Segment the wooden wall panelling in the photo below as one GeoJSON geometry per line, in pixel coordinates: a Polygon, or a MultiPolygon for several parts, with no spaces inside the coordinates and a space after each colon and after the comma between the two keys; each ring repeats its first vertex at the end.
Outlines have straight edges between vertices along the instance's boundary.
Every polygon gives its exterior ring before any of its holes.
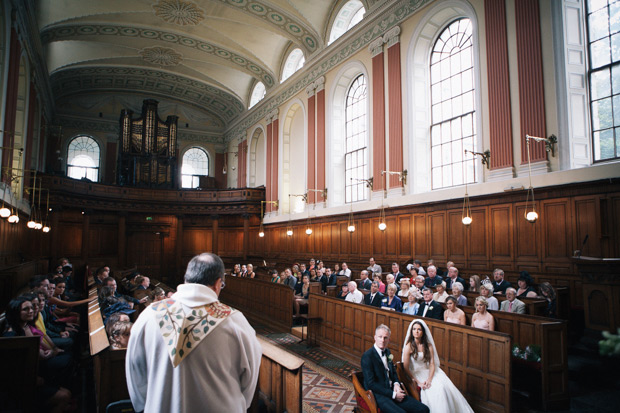
{"type": "Polygon", "coordinates": [[[347,229],[347,222],[337,222],[338,227],[339,239],[339,244],[340,256],[351,256],[351,238],[350,234],[347,229]]]}
{"type": "Polygon", "coordinates": [[[584,196],[586,197],[577,197],[573,198],[572,203],[574,214],[574,221],[575,227],[573,243],[575,249],[581,250],[581,255],[600,258],[604,257],[601,247],[601,214],[598,212],[601,210],[600,197],[584,196]],[[583,242],[587,235],[587,241],[584,246],[583,242]]]}
{"type": "Polygon", "coordinates": [[[73,258],[77,258],[81,257],[82,237],[82,224],[80,223],[67,222],[61,224],[57,230],[60,232],[59,237],[61,244],[59,248],[59,251],[61,255],[70,259],[73,258]]]}
{"type": "MultiPolygon", "coordinates": [[[[398,220],[398,216],[387,216],[386,219],[387,228],[379,236],[384,246],[384,259],[391,262],[399,262],[401,236],[400,235],[400,228],[398,220]]],[[[378,230],[378,223],[377,228],[378,230]]]]}
{"type": "Polygon", "coordinates": [[[398,262],[404,262],[414,257],[413,253],[412,232],[412,218],[410,214],[397,215],[398,223],[398,228],[399,238],[397,243],[398,247],[398,262]]]}
{"type": "Polygon", "coordinates": [[[183,236],[182,240],[183,246],[182,248],[184,256],[194,256],[203,252],[212,252],[212,230],[202,227],[191,227],[185,226],[183,232],[183,236]]]}
{"type": "Polygon", "coordinates": [[[539,223],[543,225],[542,237],[543,265],[542,271],[549,273],[568,273],[573,272],[573,265],[570,260],[574,250],[573,245],[573,233],[571,204],[569,198],[561,198],[550,200],[542,200],[540,212],[541,217],[535,225],[539,223]]]}
{"type": "Polygon", "coordinates": [[[420,259],[424,264],[430,257],[428,252],[429,242],[428,238],[426,235],[426,216],[423,214],[413,214],[412,218],[413,220],[413,243],[412,254],[414,258],[420,259]]]}
{"type": "Polygon", "coordinates": [[[490,252],[488,240],[489,238],[488,210],[487,206],[482,208],[476,208],[471,211],[472,220],[472,224],[464,228],[467,251],[467,255],[468,267],[474,270],[481,270],[489,268],[489,262],[490,252]]]}
{"type": "Polygon", "coordinates": [[[610,240],[610,244],[614,247],[611,251],[611,256],[616,257],[620,257],[620,197],[616,196],[610,198],[610,214],[611,218],[609,221],[609,228],[607,233],[610,240]]]}
{"type": "Polygon", "coordinates": [[[381,220],[377,217],[370,219],[370,228],[372,239],[372,254],[377,262],[381,262],[385,261],[385,250],[386,246],[385,237],[385,231],[379,230],[378,226],[381,220]]]}
{"type": "Polygon", "coordinates": [[[448,260],[455,262],[456,266],[466,266],[467,262],[467,234],[466,232],[468,228],[462,224],[462,211],[458,210],[452,210],[447,212],[447,220],[448,222],[446,235],[447,251],[448,260]]]}
{"type": "Polygon", "coordinates": [[[512,263],[514,259],[514,249],[515,241],[513,235],[513,208],[509,205],[495,205],[489,206],[489,213],[490,251],[489,258],[492,258],[496,265],[500,265],[506,263],[512,263]]]}
{"type": "Polygon", "coordinates": [[[110,224],[99,224],[91,222],[89,233],[85,235],[89,237],[89,242],[88,244],[90,249],[88,256],[93,258],[106,257],[116,257],[118,252],[117,248],[118,232],[118,226],[116,223],[110,224]]]}
{"type": "Polygon", "coordinates": [[[446,239],[447,235],[446,228],[446,211],[441,211],[427,214],[427,236],[429,239],[429,258],[434,259],[437,264],[446,262],[447,258],[446,239]]]}
{"type": "Polygon", "coordinates": [[[359,230],[359,244],[360,246],[359,251],[361,256],[370,258],[373,254],[373,242],[372,236],[373,232],[371,228],[372,223],[372,219],[360,219],[356,227],[356,234],[359,230]]]}
{"type": "MultiPolygon", "coordinates": [[[[540,272],[542,269],[541,262],[542,258],[541,249],[541,219],[535,223],[531,223],[526,220],[524,216],[526,211],[525,204],[517,204],[514,208],[513,223],[515,230],[514,236],[515,240],[515,257],[514,261],[501,267],[505,270],[512,270],[519,271],[526,270],[530,272],[540,272]]],[[[536,210],[541,214],[539,205],[538,204],[536,210]]]]}
{"type": "Polygon", "coordinates": [[[331,222],[329,226],[330,230],[330,237],[329,235],[331,247],[329,250],[325,251],[329,257],[329,259],[339,261],[342,255],[340,240],[340,227],[339,222],[331,222]]]}

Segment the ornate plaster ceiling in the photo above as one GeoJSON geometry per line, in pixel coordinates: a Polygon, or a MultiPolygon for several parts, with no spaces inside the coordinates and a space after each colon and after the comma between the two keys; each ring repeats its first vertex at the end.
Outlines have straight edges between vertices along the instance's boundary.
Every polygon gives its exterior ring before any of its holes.
{"type": "Polygon", "coordinates": [[[129,93],[146,98],[165,99],[204,113],[205,129],[226,131],[227,126],[247,110],[251,89],[257,80],[263,82],[268,90],[278,84],[284,56],[292,47],[300,47],[307,61],[326,46],[325,35],[329,18],[338,1],[326,0],[49,0],[38,0],[36,4],[36,14],[56,105],[79,95],[80,102],[91,97],[94,101],[112,93],[129,93]]]}

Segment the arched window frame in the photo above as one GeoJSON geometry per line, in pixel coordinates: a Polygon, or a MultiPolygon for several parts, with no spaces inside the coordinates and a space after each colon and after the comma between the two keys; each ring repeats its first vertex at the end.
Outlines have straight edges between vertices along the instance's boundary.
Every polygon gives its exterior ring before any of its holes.
{"type": "Polygon", "coordinates": [[[305,57],[302,50],[298,47],[294,47],[287,53],[282,66],[281,77],[280,83],[283,83],[295,73],[301,69],[305,63],[305,57]]]}
{"type": "Polygon", "coordinates": [[[359,180],[364,179],[368,179],[369,161],[368,134],[368,101],[369,97],[368,88],[368,79],[364,74],[360,74],[351,82],[346,95],[345,113],[345,203],[351,203],[366,200],[368,197],[368,191],[365,182],[359,180]],[[356,94],[359,90],[364,95],[356,94]]]}
{"type": "MultiPolygon", "coordinates": [[[[477,86],[475,90],[476,122],[478,132],[475,143],[477,148],[483,147],[481,99],[481,80],[482,69],[480,65],[480,46],[478,38],[478,20],[475,11],[467,1],[461,0],[447,0],[438,3],[431,7],[421,19],[414,32],[408,46],[406,65],[406,77],[407,105],[409,113],[404,117],[409,138],[404,147],[405,153],[409,154],[404,166],[410,171],[411,177],[407,183],[409,187],[408,193],[415,194],[431,192],[431,162],[430,157],[431,147],[430,129],[431,121],[430,54],[437,38],[450,23],[460,18],[469,18],[472,23],[474,70],[474,81],[477,86]],[[415,122],[407,121],[407,119],[415,119],[415,122]]],[[[481,162],[475,162],[474,167],[478,182],[482,181],[483,177],[481,162]]]]}
{"type": "MultiPolygon", "coordinates": [[[[326,34],[327,44],[330,45],[341,37],[353,27],[359,23],[359,21],[352,24],[355,18],[359,16],[358,13],[362,12],[362,19],[364,14],[369,9],[365,1],[361,0],[344,0],[335,6],[329,28],[326,34]],[[343,13],[348,12],[347,9],[351,7],[353,3],[358,3],[362,6],[353,10],[356,10],[348,16],[342,16],[343,13]],[[339,27],[339,24],[346,25],[346,28],[339,27]]],[[[356,4],[355,6],[360,6],[356,4]]]]}
{"type": "Polygon", "coordinates": [[[93,137],[85,134],[80,134],[73,137],[68,143],[66,152],[67,156],[66,173],[68,178],[79,179],[86,178],[94,182],[99,182],[101,159],[101,146],[97,140],[93,137]],[[76,158],[81,156],[90,159],[92,162],[90,166],[73,163],[76,158]],[[72,145],[86,145],[87,143],[91,146],[88,148],[72,148],[72,145]],[[75,155],[71,152],[77,150],[79,150],[86,153],[75,155]],[[92,156],[87,155],[92,152],[92,156]]]}
{"type": "Polygon", "coordinates": [[[209,176],[209,171],[211,160],[208,152],[205,148],[194,145],[185,150],[181,159],[181,187],[184,189],[190,189],[199,188],[199,176],[209,176]],[[196,172],[189,174],[185,167],[187,162],[196,162],[195,161],[207,163],[198,170],[194,170],[194,166],[190,166],[193,170],[190,172],[196,172]],[[198,154],[204,154],[204,160],[198,160],[195,156],[198,154]],[[189,160],[185,158],[188,156],[194,156],[194,158],[189,160]]]}
{"type": "Polygon", "coordinates": [[[266,94],[266,88],[262,81],[257,81],[251,90],[248,109],[250,109],[260,102],[264,98],[266,94]]]}

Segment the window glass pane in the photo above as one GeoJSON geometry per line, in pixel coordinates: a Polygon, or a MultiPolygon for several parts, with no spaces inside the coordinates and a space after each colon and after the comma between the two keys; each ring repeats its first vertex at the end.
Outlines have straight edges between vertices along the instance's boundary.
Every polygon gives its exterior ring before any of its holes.
{"type": "Polygon", "coordinates": [[[593,13],[589,17],[589,31],[590,41],[595,41],[600,39],[609,35],[609,21],[608,8],[605,8],[593,13]]]}
{"type": "Polygon", "coordinates": [[[261,100],[263,99],[266,93],[266,90],[264,85],[262,82],[258,82],[255,86],[251,96],[249,108],[253,107],[255,105],[261,100]]]}
{"type": "Polygon", "coordinates": [[[610,72],[608,69],[604,69],[593,73],[591,77],[591,93],[592,99],[599,99],[603,97],[609,96],[610,92],[610,72]]]}
{"type": "Polygon", "coordinates": [[[614,138],[613,133],[613,129],[608,129],[600,132],[600,159],[610,159],[615,157],[614,138]]]}
{"type": "Polygon", "coordinates": [[[337,15],[332,26],[329,38],[328,45],[336,40],[362,20],[365,13],[365,9],[361,1],[357,0],[351,0],[344,5],[340,10],[337,15]]]}
{"type": "Polygon", "coordinates": [[[182,161],[181,171],[182,175],[182,188],[197,188],[199,184],[199,180],[198,176],[208,176],[209,170],[209,159],[206,151],[200,148],[194,147],[185,152],[182,161]]]}
{"type": "Polygon", "coordinates": [[[604,7],[608,4],[608,0],[588,0],[588,10],[591,12],[598,10],[604,7]]]}
{"type": "Polygon", "coordinates": [[[592,67],[597,68],[610,63],[610,43],[608,37],[591,44],[590,52],[591,52],[592,67]]]}
{"type": "MultiPolygon", "coordinates": [[[[431,154],[432,188],[435,189],[464,184],[463,150],[465,145],[474,151],[475,127],[473,122],[475,110],[473,68],[472,26],[470,19],[460,19],[451,23],[440,35],[433,48],[430,61],[431,84],[433,88],[431,95],[432,114],[431,137],[431,154]],[[436,84],[441,83],[441,97],[436,90],[436,84]]],[[[474,176],[471,181],[476,182],[474,176]]]]}
{"type": "Polygon", "coordinates": [[[365,77],[361,75],[354,80],[347,93],[345,115],[346,122],[345,127],[346,136],[345,137],[345,202],[349,203],[364,199],[359,196],[360,193],[365,194],[358,188],[365,184],[359,180],[368,179],[368,170],[366,160],[367,136],[366,123],[367,101],[367,86],[365,77]]]}
{"type": "Polygon", "coordinates": [[[606,98],[592,103],[593,128],[596,130],[612,127],[613,123],[611,105],[611,98],[606,98]]]}
{"type": "Polygon", "coordinates": [[[70,178],[79,179],[85,178],[94,182],[98,182],[98,177],[100,162],[100,149],[98,144],[93,138],[86,136],[78,136],[72,140],[69,144],[67,152],[67,174],[70,178]]]}

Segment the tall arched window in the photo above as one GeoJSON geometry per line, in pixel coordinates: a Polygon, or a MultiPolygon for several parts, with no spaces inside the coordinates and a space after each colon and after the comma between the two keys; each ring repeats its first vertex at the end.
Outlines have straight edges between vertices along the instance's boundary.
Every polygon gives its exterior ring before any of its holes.
{"type": "Polygon", "coordinates": [[[476,134],[474,65],[472,30],[471,19],[463,18],[450,23],[439,36],[434,45],[430,58],[431,104],[431,162],[432,188],[435,189],[462,185],[466,182],[471,183],[476,181],[473,157],[464,155],[464,149],[472,151],[476,149],[476,134]]]}
{"type": "Polygon", "coordinates": [[[599,161],[620,158],[620,1],[612,0],[603,2],[587,1],[587,25],[588,29],[590,96],[594,153],[594,160],[599,161]]]}
{"type": "Polygon", "coordinates": [[[78,179],[86,178],[94,182],[98,182],[100,161],[100,148],[97,142],[92,138],[88,136],[76,136],[69,144],[67,158],[67,176],[71,178],[78,179]]]}
{"type": "Polygon", "coordinates": [[[185,152],[182,161],[182,166],[181,170],[182,176],[182,188],[197,188],[199,185],[199,176],[208,176],[209,170],[209,160],[207,152],[200,148],[194,147],[185,152]]]}
{"type": "Polygon", "coordinates": [[[367,88],[366,77],[362,74],[357,77],[352,83],[348,91],[346,99],[345,148],[345,202],[349,203],[367,199],[367,193],[365,184],[361,179],[367,179],[368,169],[367,118],[367,88]]]}
{"type": "Polygon", "coordinates": [[[264,97],[266,93],[266,89],[263,83],[262,82],[258,82],[254,87],[250,100],[249,108],[251,108],[264,98],[264,97]]]}
{"type": "Polygon", "coordinates": [[[303,66],[305,62],[305,58],[301,49],[296,48],[290,52],[287,58],[283,68],[281,82],[283,82],[291,76],[303,66]]]}
{"type": "Polygon", "coordinates": [[[328,45],[332,43],[354,26],[362,20],[365,13],[365,9],[361,1],[357,0],[349,0],[339,11],[333,23],[329,38],[328,45]]]}

